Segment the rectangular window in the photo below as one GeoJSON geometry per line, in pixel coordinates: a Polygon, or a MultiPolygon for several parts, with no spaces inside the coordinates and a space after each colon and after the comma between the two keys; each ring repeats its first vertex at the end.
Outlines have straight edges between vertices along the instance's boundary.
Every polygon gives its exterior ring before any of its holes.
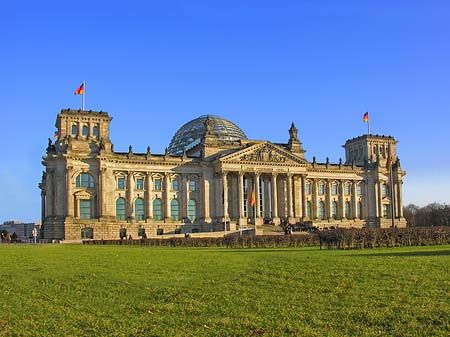
{"type": "Polygon", "coordinates": [[[345,194],[346,195],[350,195],[351,193],[351,184],[346,184],[344,188],[345,194]]]}
{"type": "Polygon", "coordinates": [[[159,179],[155,179],[154,182],[154,190],[161,190],[162,183],[161,179],[157,178],[159,179]]]}
{"type": "Polygon", "coordinates": [[[144,182],[143,178],[137,178],[136,181],[136,189],[139,190],[143,190],[144,188],[144,182]]]}
{"type": "Polygon", "coordinates": [[[117,189],[121,190],[125,189],[125,178],[121,177],[117,179],[117,189]]]}
{"type": "Polygon", "coordinates": [[[385,204],[383,204],[383,218],[387,218],[389,214],[389,205],[385,204]]]}
{"type": "Polygon", "coordinates": [[[360,183],[357,187],[357,192],[358,196],[361,196],[362,194],[362,186],[360,183]]]}
{"type": "Polygon", "coordinates": [[[305,186],[305,190],[306,194],[311,194],[311,184],[310,182],[306,182],[305,186]]]}
{"type": "Polygon", "coordinates": [[[190,180],[189,183],[189,191],[194,192],[196,191],[196,181],[192,180],[190,180]]]}
{"type": "Polygon", "coordinates": [[[337,189],[338,191],[337,186],[336,184],[335,184],[331,186],[331,191],[332,195],[337,195],[337,189]]]}
{"type": "Polygon", "coordinates": [[[320,184],[319,187],[319,193],[320,195],[324,195],[325,193],[325,186],[322,184],[320,184]]]}
{"type": "Polygon", "coordinates": [[[172,190],[177,191],[179,190],[179,181],[177,180],[173,180],[172,183],[172,190]]]}
{"type": "Polygon", "coordinates": [[[80,200],[80,204],[79,202],[80,208],[80,219],[90,219],[91,217],[91,201],[89,200],[80,200]]]}

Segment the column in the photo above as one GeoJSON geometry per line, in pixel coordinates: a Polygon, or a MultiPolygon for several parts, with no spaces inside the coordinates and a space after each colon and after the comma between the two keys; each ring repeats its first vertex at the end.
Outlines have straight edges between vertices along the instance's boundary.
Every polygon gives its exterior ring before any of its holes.
{"type": "Polygon", "coordinates": [[[256,214],[254,215],[255,217],[255,226],[256,224],[260,224],[262,223],[261,218],[261,214],[260,210],[261,206],[260,191],[260,173],[258,173],[256,172],[254,176],[255,182],[255,208],[256,214]]]}
{"type": "Polygon", "coordinates": [[[402,186],[403,182],[402,181],[398,181],[397,186],[397,203],[396,203],[398,210],[398,217],[403,217],[403,206],[402,190],[402,186]]]}
{"type": "Polygon", "coordinates": [[[331,189],[332,181],[331,179],[327,179],[326,184],[326,207],[327,217],[328,219],[332,219],[332,202],[331,189]]]}
{"type": "Polygon", "coordinates": [[[243,180],[244,176],[244,172],[239,172],[238,177],[238,206],[239,222],[240,226],[243,226],[247,224],[247,220],[244,215],[244,192],[243,190],[244,186],[244,182],[243,180]]]}
{"type": "Polygon", "coordinates": [[[288,212],[288,218],[293,220],[294,216],[293,211],[293,193],[292,182],[293,178],[292,174],[288,174],[287,177],[287,198],[288,208],[287,206],[288,212]]]}
{"type": "Polygon", "coordinates": [[[181,207],[181,214],[180,214],[184,222],[187,217],[188,199],[188,192],[187,177],[186,175],[182,175],[180,184],[181,192],[182,199],[180,207],[181,207]]]}
{"type": "Polygon", "coordinates": [[[278,215],[278,203],[277,178],[277,174],[275,173],[273,173],[271,177],[272,193],[272,219],[275,224],[276,221],[277,225],[279,220],[278,215]]]}
{"type": "Polygon", "coordinates": [[[307,204],[306,195],[306,177],[307,176],[303,175],[301,177],[301,189],[302,213],[302,220],[304,220],[305,219],[307,215],[306,208],[307,204]]]}
{"type": "Polygon", "coordinates": [[[133,219],[134,219],[134,207],[133,203],[134,195],[133,197],[134,187],[134,181],[133,172],[129,170],[128,174],[127,183],[127,217],[133,219]]]}
{"type": "Polygon", "coordinates": [[[340,180],[339,187],[340,196],[339,201],[339,215],[340,219],[345,219],[345,194],[345,190],[344,186],[345,182],[344,180],[340,180]]]}
{"type": "Polygon", "coordinates": [[[170,202],[170,192],[171,188],[170,183],[170,174],[169,172],[165,172],[164,179],[164,218],[165,222],[170,221],[171,217],[170,202]]]}
{"type": "Polygon", "coordinates": [[[204,212],[204,221],[207,222],[211,222],[210,211],[210,181],[207,176],[204,173],[201,178],[202,180],[202,190],[203,200],[204,208],[203,206],[204,212]]]}
{"type": "Polygon", "coordinates": [[[352,184],[352,206],[353,210],[352,211],[352,215],[353,219],[355,219],[359,218],[359,214],[357,214],[359,210],[358,204],[358,200],[357,189],[358,181],[353,181],[352,184]]]}
{"type": "Polygon", "coordinates": [[[381,181],[377,181],[376,186],[377,187],[376,189],[377,193],[376,194],[375,203],[377,211],[377,216],[381,219],[383,216],[382,197],[382,185],[381,181]]]}
{"type": "Polygon", "coordinates": [[[147,172],[146,179],[146,190],[147,192],[145,200],[145,210],[146,218],[148,219],[152,219],[153,214],[152,203],[152,190],[151,177],[151,173],[149,172],[147,172]]]}
{"type": "Polygon", "coordinates": [[[66,175],[66,179],[67,201],[67,216],[72,217],[74,216],[74,199],[73,190],[72,177],[73,171],[72,166],[68,166],[70,167],[67,167],[66,175]]]}
{"type": "Polygon", "coordinates": [[[54,200],[53,173],[53,169],[47,169],[46,180],[46,216],[52,216],[54,211],[53,204],[54,204],[54,200]]]}
{"type": "Polygon", "coordinates": [[[263,176],[261,178],[263,183],[264,195],[264,202],[263,217],[268,218],[270,217],[270,204],[271,200],[270,199],[269,180],[267,177],[263,176]]]}
{"type": "Polygon", "coordinates": [[[318,217],[318,204],[319,200],[318,193],[318,181],[319,180],[315,179],[313,181],[313,212],[312,217],[313,219],[317,219],[318,217]]]}
{"type": "Polygon", "coordinates": [[[223,172],[222,177],[222,181],[223,197],[222,195],[223,201],[223,213],[224,221],[228,221],[229,220],[228,207],[228,182],[227,177],[228,173],[227,172],[223,172]]]}
{"type": "Polygon", "coordinates": [[[41,223],[43,226],[46,215],[46,198],[45,191],[43,190],[41,190],[41,223]]]}

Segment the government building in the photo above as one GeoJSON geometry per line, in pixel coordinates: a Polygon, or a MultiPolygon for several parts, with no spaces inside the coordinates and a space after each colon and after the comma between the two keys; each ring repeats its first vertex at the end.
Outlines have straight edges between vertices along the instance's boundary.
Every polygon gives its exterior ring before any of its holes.
{"type": "Polygon", "coordinates": [[[152,153],[149,146],[146,153],[134,153],[131,145],[128,152],[115,152],[108,128],[112,119],[106,112],[63,109],[57,116],[54,144],[49,138],[47,150],[42,162],[45,168],[40,184],[42,203],[42,235],[45,239],[75,241],[85,239],[108,239],[154,237],[163,234],[214,232],[221,235],[245,228],[252,228],[257,235],[263,227],[282,223],[299,224],[321,228],[340,227],[348,228],[406,226],[402,211],[402,179],[405,174],[396,153],[396,141],[393,137],[368,134],[345,141],[345,162],[332,163],[306,160],[296,126],[292,123],[286,135],[287,143],[273,143],[268,140],[250,140],[237,125],[225,119],[211,115],[201,116],[186,123],[176,132],[164,154],[152,153]]]}

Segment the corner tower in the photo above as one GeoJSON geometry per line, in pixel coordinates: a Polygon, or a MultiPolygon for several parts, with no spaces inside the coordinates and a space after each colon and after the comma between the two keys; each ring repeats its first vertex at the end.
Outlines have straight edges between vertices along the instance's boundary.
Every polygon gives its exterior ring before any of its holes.
{"type": "Polygon", "coordinates": [[[343,146],[345,148],[346,160],[345,164],[353,164],[358,166],[362,166],[367,163],[368,164],[379,162],[380,165],[385,166],[389,156],[394,163],[397,160],[396,147],[397,142],[392,136],[374,135],[369,134],[348,140],[346,142],[343,146]]]}

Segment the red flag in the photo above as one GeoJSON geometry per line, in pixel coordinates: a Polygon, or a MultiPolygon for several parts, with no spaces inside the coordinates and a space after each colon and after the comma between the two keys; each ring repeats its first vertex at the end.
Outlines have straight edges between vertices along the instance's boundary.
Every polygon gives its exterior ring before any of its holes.
{"type": "Polygon", "coordinates": [[[76,95],[80,94],[83,95],[84,93],[84,82],[75,90],[74,94],[76,95]]]}
{"type": "Polygon", "coordinates": [[[250,206],[253,206],[255,203],[255,189],[253,185],[252,190],[250,201],[250,206]]]}
{"type": "Polygon", "coordinates": [[[363,122],[368,123],[369,119],[369,113],[367,112],[365,112],[363,116],[363,122]]]}

